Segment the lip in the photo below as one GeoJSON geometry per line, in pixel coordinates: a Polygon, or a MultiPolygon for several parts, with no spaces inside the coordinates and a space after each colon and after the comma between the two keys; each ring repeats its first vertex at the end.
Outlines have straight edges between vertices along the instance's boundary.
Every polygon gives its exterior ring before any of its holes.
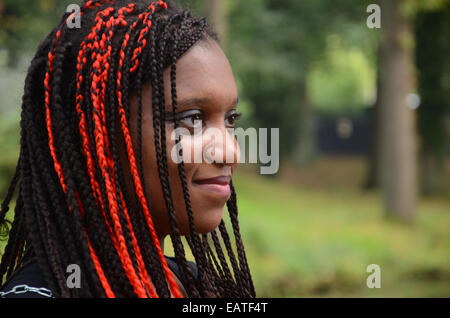
{"type": "Polygon", "coordinates": [[[227,176],[223,175],[224,176],[219,176],[211,178],[199,179],[193,180],[193,184],[201,189],[220,196],[228,198],[231,194],[231,192],[229,184],[231,180],[231,176],[227,176]]]}

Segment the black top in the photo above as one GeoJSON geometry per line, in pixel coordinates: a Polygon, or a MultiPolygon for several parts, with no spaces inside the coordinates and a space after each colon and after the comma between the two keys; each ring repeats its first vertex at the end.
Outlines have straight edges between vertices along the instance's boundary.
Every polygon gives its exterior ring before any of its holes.
{"type": "MultiPolygon", "coordinates": [[[[37,262],[31,262],[18,270],[0,290],[0,298],[49,298],[52,294],[45,281],[37,262]],[[17,292],[11,292],[14,288],[17,292]]],[[[169,267],[181,282],[183,282],[181,274],[175,261],[174,257],[165,256],[167,263],[169,267]]],[[[188,265],[191,269],[196,280],[198,274],[197,267],[195,263],[188,261],[188,265]]]]}

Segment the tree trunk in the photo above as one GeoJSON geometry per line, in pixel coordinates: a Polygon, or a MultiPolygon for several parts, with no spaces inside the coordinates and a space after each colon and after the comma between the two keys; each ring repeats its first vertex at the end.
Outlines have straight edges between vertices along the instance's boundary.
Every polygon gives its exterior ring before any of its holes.
{"type": "Polygon", "coordinates": [[[380,126],[381,119],[380,118],[380,94],[383,90],[382,85],[383,84],[380,79],[380,61],[381,51],[379,46],[377,54],[377,93],[376,100],[371,113],[371,140],[370,151],[368,161],[368,174],[364,186],[369,189],[378,188],[380,185],[381,158],[380,157],[381,150],[380,147],[381,131],[380,126]]]}
{"type": "Polygon", "coordinates": [[[316,144],[314,130],[314,116],[310,101],[308,97],[306,86],[306,80],[301,80],[298,86],[300,94],[299,109],[300,109],[299,120],[299,132],[297,144],[293,154],[293,162],[297,167],[301,167],[310,162],[315,158],[316,152],[316,144]]]}
{"type": "Polygon", "coordinates": [[[379,93],[380,101],[380,126],[381,132],[380,136],[381,180],[385,211],[388,216],[392,216],[402,220],[410,222],[414,220],[416,212],[417,182],[417,150],[415,130],[415,114],[413,109],[408,106],[407,95],[414,92],[413,67],[413,38],[411,22],[402,10],[407,0],[382,0],[381,5],[381,28],[382,36],[380,46],[380,79],[382,89],[379,93]]]}
{"type": "Polygon", "coordinates": [[[214,27],[217,33],[222,47],[226,48],[227,43],[228,27],[228,13],[226,0],[209,0],[207,6],[207,12],[208,18],[210,22],[214,27]]]}
{"type": "Polygon", "coordinates": [[[421,157],[422,171],[422,175],[421,188],[423,195],[431,195],[437,193],[441,189],[443,181],[444,169],[444,163],[445,157],[439,154],[431,152],[424,152],[421,157]]]}

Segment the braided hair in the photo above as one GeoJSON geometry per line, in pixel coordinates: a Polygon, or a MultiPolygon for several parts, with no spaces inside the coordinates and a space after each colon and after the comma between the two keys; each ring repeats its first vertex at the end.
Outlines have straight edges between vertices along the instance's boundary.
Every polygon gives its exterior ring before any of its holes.
{"type": "Polygon", "coordinates": [[[217,229],[207,234],[196,234],[183,162],[179,163],[178,167],[189,223],[190,232],[186,240],[198,267],[197,280],[188,264],[177,222],[168,174],[165,140],[163,71],[170,66],[170,75],[173,113],[177,109],[176,86],[176,60],[198,41],[208,38],[219,41],[204,19],[196,19],[187,11],[182,11],[170,1],[88,0],[81,5],[82,25],[81,29],[70,29],[66,22],[73,16],[65,14],[57,26],[39,46],[28,70],[22,102],[20,152],[16,170],[0,210],[0,225],[8,230],[9,238],[0,263],[0,277],[8,278],[19,268],[31,260],[37,260],[49,288],[59,297],[181,297],[181,293],[163,254],[153,223],[143,175],[142,150],[142,84],[151,81],[154,137],[159,176],[169,217],[175,257],[188,297],[256,297],[238,225],[236,195],[231,181],[231,196],[227,203],[235,241],[234,248],[223,219],[217,229]],[[130,95],[136,86],[138,95],[137,126],[137,148],[133,145],[130,133],[130,95]],[[64,269],[70,264],[78,264],[82,272],[80,288],[67,288],[64,269]],[[119,159],[118,135],[123,138],[127,156],[127,166],[132,177],[132,194],[125,186],[124,168],[119,159]],[[5,217],[17,187],[18,189],[13,222],[8,221],[5,217]],[[130,204],[138,201],[137,208],[130,204]]]}

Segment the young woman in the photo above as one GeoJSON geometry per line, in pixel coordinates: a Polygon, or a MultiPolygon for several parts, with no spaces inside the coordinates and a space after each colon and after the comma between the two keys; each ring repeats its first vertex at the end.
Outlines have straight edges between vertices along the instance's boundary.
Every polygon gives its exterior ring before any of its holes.
{"type": "Polygon", "coordinates": [[[69,22],[75,16],[67,14],[40,45],[29,67],[22,104],[20,154],[16,171],[1,209],[0,220],[2,225],[9,228],[6,214],[16,188],[18,193],[7,245],[1,259],[0,276],[5,279],[0,296],[8,297],[254,297],[255,293],[238,226],[236,196],[231,179],[239,158],[239,148],[234,138],[205,138],[207,129],[213,128],[227,136],[233,128],[237,117],[237,90],[230,65],[219,45],[216,36],[203,19],[196,19],[187,11],[182,12],[170,1],[89,0],[81,5],[81,28],[71,28],[69,22]],[[163,254],[165,236],[170,236],[175,256],[170,258],[163,254]],[[228,235],[223,216],[225,204],[229,213],[234,239],[228,235]],[[197,149],[209,155],[209,160],[190,160],[197,149]],[[194,256],[195,263],[187,261],[185,247],[194,256]]]}

